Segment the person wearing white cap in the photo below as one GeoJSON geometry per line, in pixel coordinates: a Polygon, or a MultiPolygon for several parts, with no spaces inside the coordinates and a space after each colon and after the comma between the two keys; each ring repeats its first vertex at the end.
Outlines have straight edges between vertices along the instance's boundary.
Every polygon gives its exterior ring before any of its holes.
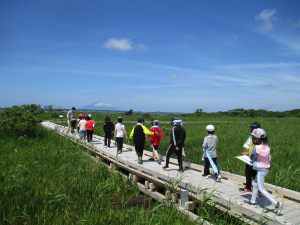
{"type": "Polygon", "coordinates": [[[90,142],[88,143],[92,142],[94,130],[95,124],[94,120],[92,119],[92,115],[90,114],[88,114],[87,119],[86,125],[87,133],[87,142],[90,142]]]}
{"type": "Polygon", "coordinates": [[[257,128],[251,133],[252,137],[252,141],[255,146],[250,156],[253,166],[254,169],[257,170],[257,174],[255,180],[253,181],[253,185],[252,196],[250,201],[246,202],[251,205],[257,205],[256,200],[258,193],[258,191],[272,203],[277,211],[277,215],[279,215],[282,207],[282,203],[276,200],[270,193],[265,190],[264,186],[265,176],[268,174],[270,166],[271,156],[270,152],[270,148],[268,144],[267,136],[266,131],[260,128],[257,128]]]}
{"type": "Polygon", "coordinates": [[[177,117],[173,117],[171,120],[171,125],[172,125],[170,137],[170,144],[168,150],[167,148],[166,157],[166,162],[164,166],[163,165],[163,169],[165,169],[169,168],[169,162],[171,154],[175,153],[177,157],[178,160],[179,172],[184,172],[182,154],[185,140],[186,138],[186,134],[185,130],[182,126],[182,120],[181,120],[177,117]]]}
{"type": "Polygon", "coordinates": [[[206,178],[210,175],[210,171],[209,169],[211,164],[215,171],[216,181],[220,181],[221,177],[218,166],[217,161],[217,147],[218,139],[216,135],[214,134],[215,128],[213,125],[207,125],[206,128],[207,134],[209,135],[205,136],[203,143],[204,155],[204,173],[201,175],[206,178]]]}

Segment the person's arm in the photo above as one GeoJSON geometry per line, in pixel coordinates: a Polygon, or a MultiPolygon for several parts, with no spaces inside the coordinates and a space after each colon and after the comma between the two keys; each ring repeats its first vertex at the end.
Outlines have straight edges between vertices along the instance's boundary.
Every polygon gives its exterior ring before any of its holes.
{"type": "Polygon", "coordinates": [[[130,133],[129,140],[132,140],[133,138],[135,126],[134,126],[131,131],[130,133]]]}
{"type": "Polygon", "coordinates": [[[177,146],[183,146],[186,136],[185,129],[181,127],[181,128],[178,129],[179,135],[178,141],[177,142],[177,146]]]}
{"type": "Polygon", "coordinates": [[[144,134],[149,135],[151,136],[155,134],[155,132],[149,131],[147,127],[143,125],[141,125],[143,129],[144,134]]]}
{"type": "Polygon", "coordinates": [[[202,147],[205,148],[207,147],[207,137],[205,137],[203,142],[202,147]]]}
{"type": "Polygon", "coordinates": [[[126,139],[128,139],[126,131],[125,126],[123,126],[123,131],[125,135],[126,139]]]}
{"type": "Polygon", "coordinates": [[[257,154],[255,146],[250,154],[250,158],[252,162],[257,161],[257,154]]]}

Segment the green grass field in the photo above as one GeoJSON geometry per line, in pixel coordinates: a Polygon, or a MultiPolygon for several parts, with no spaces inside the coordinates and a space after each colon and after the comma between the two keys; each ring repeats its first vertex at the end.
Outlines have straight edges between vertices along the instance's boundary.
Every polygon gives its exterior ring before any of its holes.
{"type": "MultiPolygon", "coordinates": [[[[250,124],[255,121],[260,122],[262,126],[267,132],[271,149],[272,159],[270,172],[266,179],[267,182],[297,191],[300,191],[300,183],[297,181],[300,176],[300,168],[299,164],[300,158],[300,118],[291,117],[277,118],[270,118],[230,117],[226,116],[220,117],[209,116],[201,117],[192,114],[177,115],[183,120],[187,135],[185,146],[186,156],[184,160],[199,164],[202,164],[201,158],[202,152],[202,145],[203,139],[206,134],[205,127],[208,124],[213,124],[216,129],[216,134],[219,138],[218,149],[218,161],[220,169],[226,171],[237,174],[244,175],[244,163],[234,158],[236,156],[241,154],[243,150],[242,146],[250,134],[249,129],[250,124]]],[[[96,121],[95,134],[103,136],[102,125],[105,115],[109,115],[115,124],[118,116],[122,116],[128,135],[135,123],[130,123],[143,115],[135,114],[128,116],[124,114],[112,113],[95,113],[92,118],[96,121]]],[[[149,118],[145,118],[147,128],[151,127],[150,121],[153,119],[159,119],[161,122],[160,126],[164,131],[168,139],[162,142],[159,152],[164,155],[169,143],[170,127],[170,118],[175,115],[167,114],[152,114],[149,118]]],[[[150,144],[145,147],[150,150],[150,144]]],[[[60,122],[60,120],[53,120],[56,122],[60,122]]],[[[65,120],[61,123],[65,125],[65,120]]]]}
{"type": "MultiPolygon", "coordinates": [[[[139,194],[137,187],[126,181],[118,173],[112,173],[105,167],[92,161],[89,154],[83,148],[56,134],[45,131],[37,138],[0,138],[0,147],[1,156],[0,165],[0,224],[7,224],[122,224],[135,225],[174,224],[196,224],[180,213],[173,207],[169,207],[157,203],[145,204],[135,204],[136,199],[144,198],[139,194]]],[[[243,224],[235,219],[230,218],[227,214],[219,213],[210,208],[199,209],[199,214],[215,224],[243,224]]]]}

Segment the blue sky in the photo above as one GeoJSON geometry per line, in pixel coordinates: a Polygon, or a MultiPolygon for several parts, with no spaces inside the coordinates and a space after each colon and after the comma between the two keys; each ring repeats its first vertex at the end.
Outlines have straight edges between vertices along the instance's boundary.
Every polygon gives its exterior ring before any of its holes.
{"type": "Polygon", "coordinates": [[[0,107],[33,103],[68,108],[74,106],[78,108],[92,104],[124,110],[132,109],[145,112],[160,111],[192,112],[201,107],[205,112],[229,110],[236,108],[277,110],[281,111],[300,107],[300,1],[285,0],[279,1],[220,1],[172,0],[109,0],[105,1],[65,0],[29,0],[25,1],[3,0],[0,4],[0,97],[0,107]]]}

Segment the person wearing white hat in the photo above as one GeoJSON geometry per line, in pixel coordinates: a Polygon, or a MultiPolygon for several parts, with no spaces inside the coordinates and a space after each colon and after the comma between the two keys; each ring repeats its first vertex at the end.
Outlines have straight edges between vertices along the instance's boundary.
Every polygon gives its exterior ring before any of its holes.
{"type": "Polygon", "coordinates": [[[210,175],[210,171],[209,169],[211,164],[215,171],[216,181],[220,181],[221,180],[221,176],[219,170],[217,162],[217,147],[218,139],[216,135],[214,134],[215,128],[213,125],[208,125],[206,126],[207,136],[206,135],[203,142],[204,156],[204,173],[201,175],[206,178],[210,175]]]}
{"type": "Polygon", "coordinates": [[[169,168],[169,163],[170,157],[174,152],[176,155],[178,160],[179,172],[183,172],[184,170],[183,165],[183,161],[182,156],[184,144],[186,138],[186,134],[185,130],[182,126],[182,120],[181,120],[177,117],[173,117],[171,120],[171,124],[172,126],[170,134],[170,144],[168,150],[167,148],[166,157],[166,162],[164,166],[163,165],[163,169],[165,169],[169,168]]]}
{"type": "Polygon", "coordinates": [[[250,156],[253,166],[254,169],[257,170],[257,174],[255,179],[253,182],[253,187],[251,200],[247,203],[251,205],[257,205],[256,200],[258,193],[258,191],[272,203],[277,211],[277,215],[279,215],[282,207],[282,203],[276,200],[270,193],[265,190],[264,185],[265,177],[268,173],[269,171],[271,158],[270,149],[269,144],[268,146],[267,134],[264,129],[258,128],[251,133],[253,143],[255,146],[250,156]]]}

